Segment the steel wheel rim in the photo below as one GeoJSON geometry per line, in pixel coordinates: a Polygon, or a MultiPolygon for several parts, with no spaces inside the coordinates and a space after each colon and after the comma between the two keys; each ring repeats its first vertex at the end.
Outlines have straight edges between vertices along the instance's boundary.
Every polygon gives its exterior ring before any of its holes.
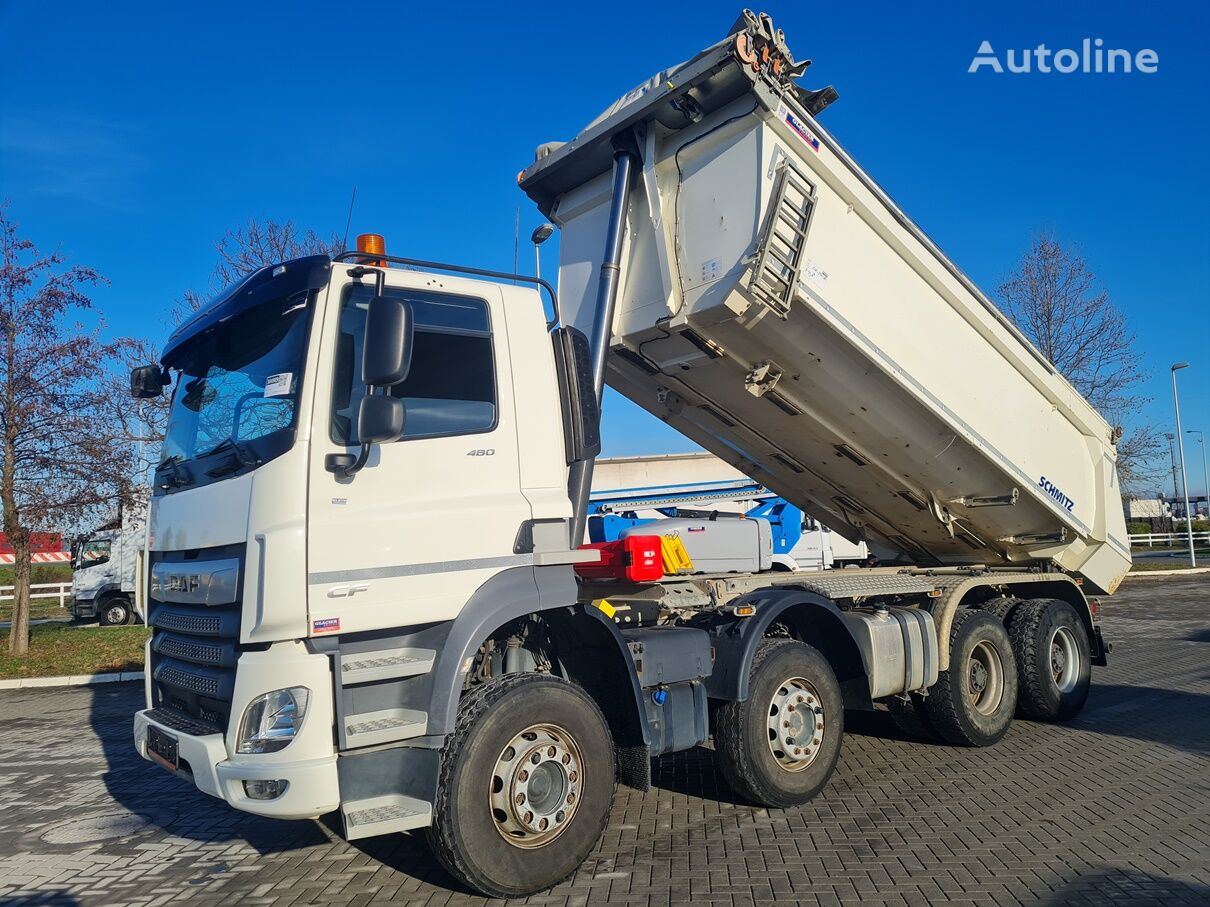
{"type": "Polygon", "coordinates": [[[792,677],[779,684],[770,701],[767,726],[769,749],[779,766],[785,770],[795,772],[805,770],[815,759],[821,750],[825,734],[825,714],[819,694],[811,682],[801,677],[792,677]]]}
{"type": "Polygon", "coordinates": [[[107,621],[112,624],[118,624],[124,622],[126,616],[125,609],[120,606],[109,606],[105,611],[105,617],[107,621]]]}
{"type": "Polygon", "coordinates": [[[516,734],[501,751],[489,782],[489,806],[496,829],[506,841],[519,848],[528,849],[544,846],[564,831],[570,824],[578,804],[583,782],[582,760],[578,746],[568,731],[554,724],[535,724],[516,734]]]}
{"type": "Polygon", "coordinates": [[[1078,647],[1073,633],[1066,627],[1057,627],[1051,636],[1049,644],[1050,668],[1052,678],[1060,693],[1068,693],[1076,688],[1079,677],[1079,660],[1078,647]]]}
{"type": "Polygon", "coordinates": [[[967,673],[967,695],[974,709],[980,714],[985,716],[992,715],[999,706],[1003,697],[1004,681],[1004,669],[999,653],[991,643],[982,639],[974,647],[968,660],[967,673]]]}

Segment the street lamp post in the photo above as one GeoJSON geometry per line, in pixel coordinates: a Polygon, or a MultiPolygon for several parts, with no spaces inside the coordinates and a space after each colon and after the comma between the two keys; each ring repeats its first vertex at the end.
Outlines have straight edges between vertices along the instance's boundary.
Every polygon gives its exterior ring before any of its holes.
{"type": "Polygon", "coordinates": [[[1207,470],[1207,458],[1205,440],[1203,431],[1199,430],[1186,430],[1186,433],[1197,435],[1201,450],[1203,465],[1203,484],[1204,494],[1206,498],[1208,514],[1210,512],[1210,471],[1207,470]]]}
{"type": "Polygon", "coordinates": [[[1175,433],[1166,433],[1165,436],[1169,442],[1170,454],[1170,462],[1172,471],[1173,485],[1174,492],[1173,497],[1174,502],[1179,498],[1178,471],[1174,446],[1176,437],[1175,433]]]}
{"type": "Polygon", "coordinates": [[[1184,494],[1184,510],[1191,567],[1196,567],[1196,563],[1188,491],[1186,461],[1183,445],[1183,437],[1177,388],[1177,371],[1189,367],[1189,362],[1179,362],[1171,365],[1171,370],[1175,412],[1177,441],[1180,454],[1182,487],[1184,494]]]}
{"type": "Polygon", "coordinates": [[[544,223],[535,228],[531,235],[531,242],[533,243],[535,252],[535,277],[540,279],[541,275],[540,270],[540,245],[550,238],[554,231],[554,226],[549,223],[544,223]]]}

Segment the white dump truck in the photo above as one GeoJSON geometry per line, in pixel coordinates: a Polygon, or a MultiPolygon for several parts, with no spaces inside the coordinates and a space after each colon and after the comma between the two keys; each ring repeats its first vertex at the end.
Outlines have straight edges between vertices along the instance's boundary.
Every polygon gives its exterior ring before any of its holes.
{"type": "Polygon", "coordinates": [[[1094,665],[1106,663],[1093,594],[1111,594],[1130,564],[1115,472],[1115,433],[817,122],[836,92],[798,87],[803,68],[767,17],[745,13],[724,40],[626,94],[569,143],[543,145],[519,185],[562,231],[558,293],[539,279],[393,257],[369,234],[345,255],[308,257],[263,268],[226,291],[173,333],[159,361],[133,371],[133,393],[150,397],[173,385],[168,428],[149,516],[147,706],[134,719],[137,751],[234,808],[293,820],[339,810],[349,839],[426,828],[435,855],[454,876],[487,895],[521,896],[570,875],[599,840],[617,782],[645,789],[653,757],[713,742],[721,772],[741,797],[773,807],[801,805],[824,789],[841,752],[846,709],[888,708],[906,727],[957,745],[994,745],[1016,714],[1059,721],[1081,711],[1094,665]],[[875,569],[678,575],[660,564],[660,538],[635,536],[610,549],[581,549],[604,382],[844,535],[870,543],[884,566],[875,569]]]}
{"type": "Polygon", "coordinates": [[[96,619],[102,626],[121,625],[135,622],[139,617],[134,605],[138,559],[146,544],[146,523],[141,517],[99,530],[73,545],[72,612],[74,619],[85,621],[96,619]]]}

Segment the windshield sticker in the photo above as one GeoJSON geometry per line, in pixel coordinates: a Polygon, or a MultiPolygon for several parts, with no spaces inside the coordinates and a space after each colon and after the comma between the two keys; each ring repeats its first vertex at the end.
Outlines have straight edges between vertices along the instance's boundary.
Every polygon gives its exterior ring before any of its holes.
{"type": "Polygon", "coordinates": [[[287,372],[270,375],[267,377],[264,391],[264,397],[268,397],[285,396],[291,394],[292,384],[292,372],[287,372]]]}

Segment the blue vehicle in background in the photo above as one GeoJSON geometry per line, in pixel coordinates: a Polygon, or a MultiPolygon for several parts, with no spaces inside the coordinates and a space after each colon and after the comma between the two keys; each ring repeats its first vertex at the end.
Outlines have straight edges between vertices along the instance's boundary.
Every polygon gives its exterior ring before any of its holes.
{"type": "Polygon", "coordinates": [[[696,482],[593,491],[588,506],[588,540],[595,543],[616,541],[628,530],[656,523],[663,519],[729,520],[742,519],[762,519],[770,524],[773,548],[773,569],[827,569],[862,564],[869,555],[864,543],[853,543],[821,525],[798,507],[756,481],[742,479],[711,482],[696,482]]]}

